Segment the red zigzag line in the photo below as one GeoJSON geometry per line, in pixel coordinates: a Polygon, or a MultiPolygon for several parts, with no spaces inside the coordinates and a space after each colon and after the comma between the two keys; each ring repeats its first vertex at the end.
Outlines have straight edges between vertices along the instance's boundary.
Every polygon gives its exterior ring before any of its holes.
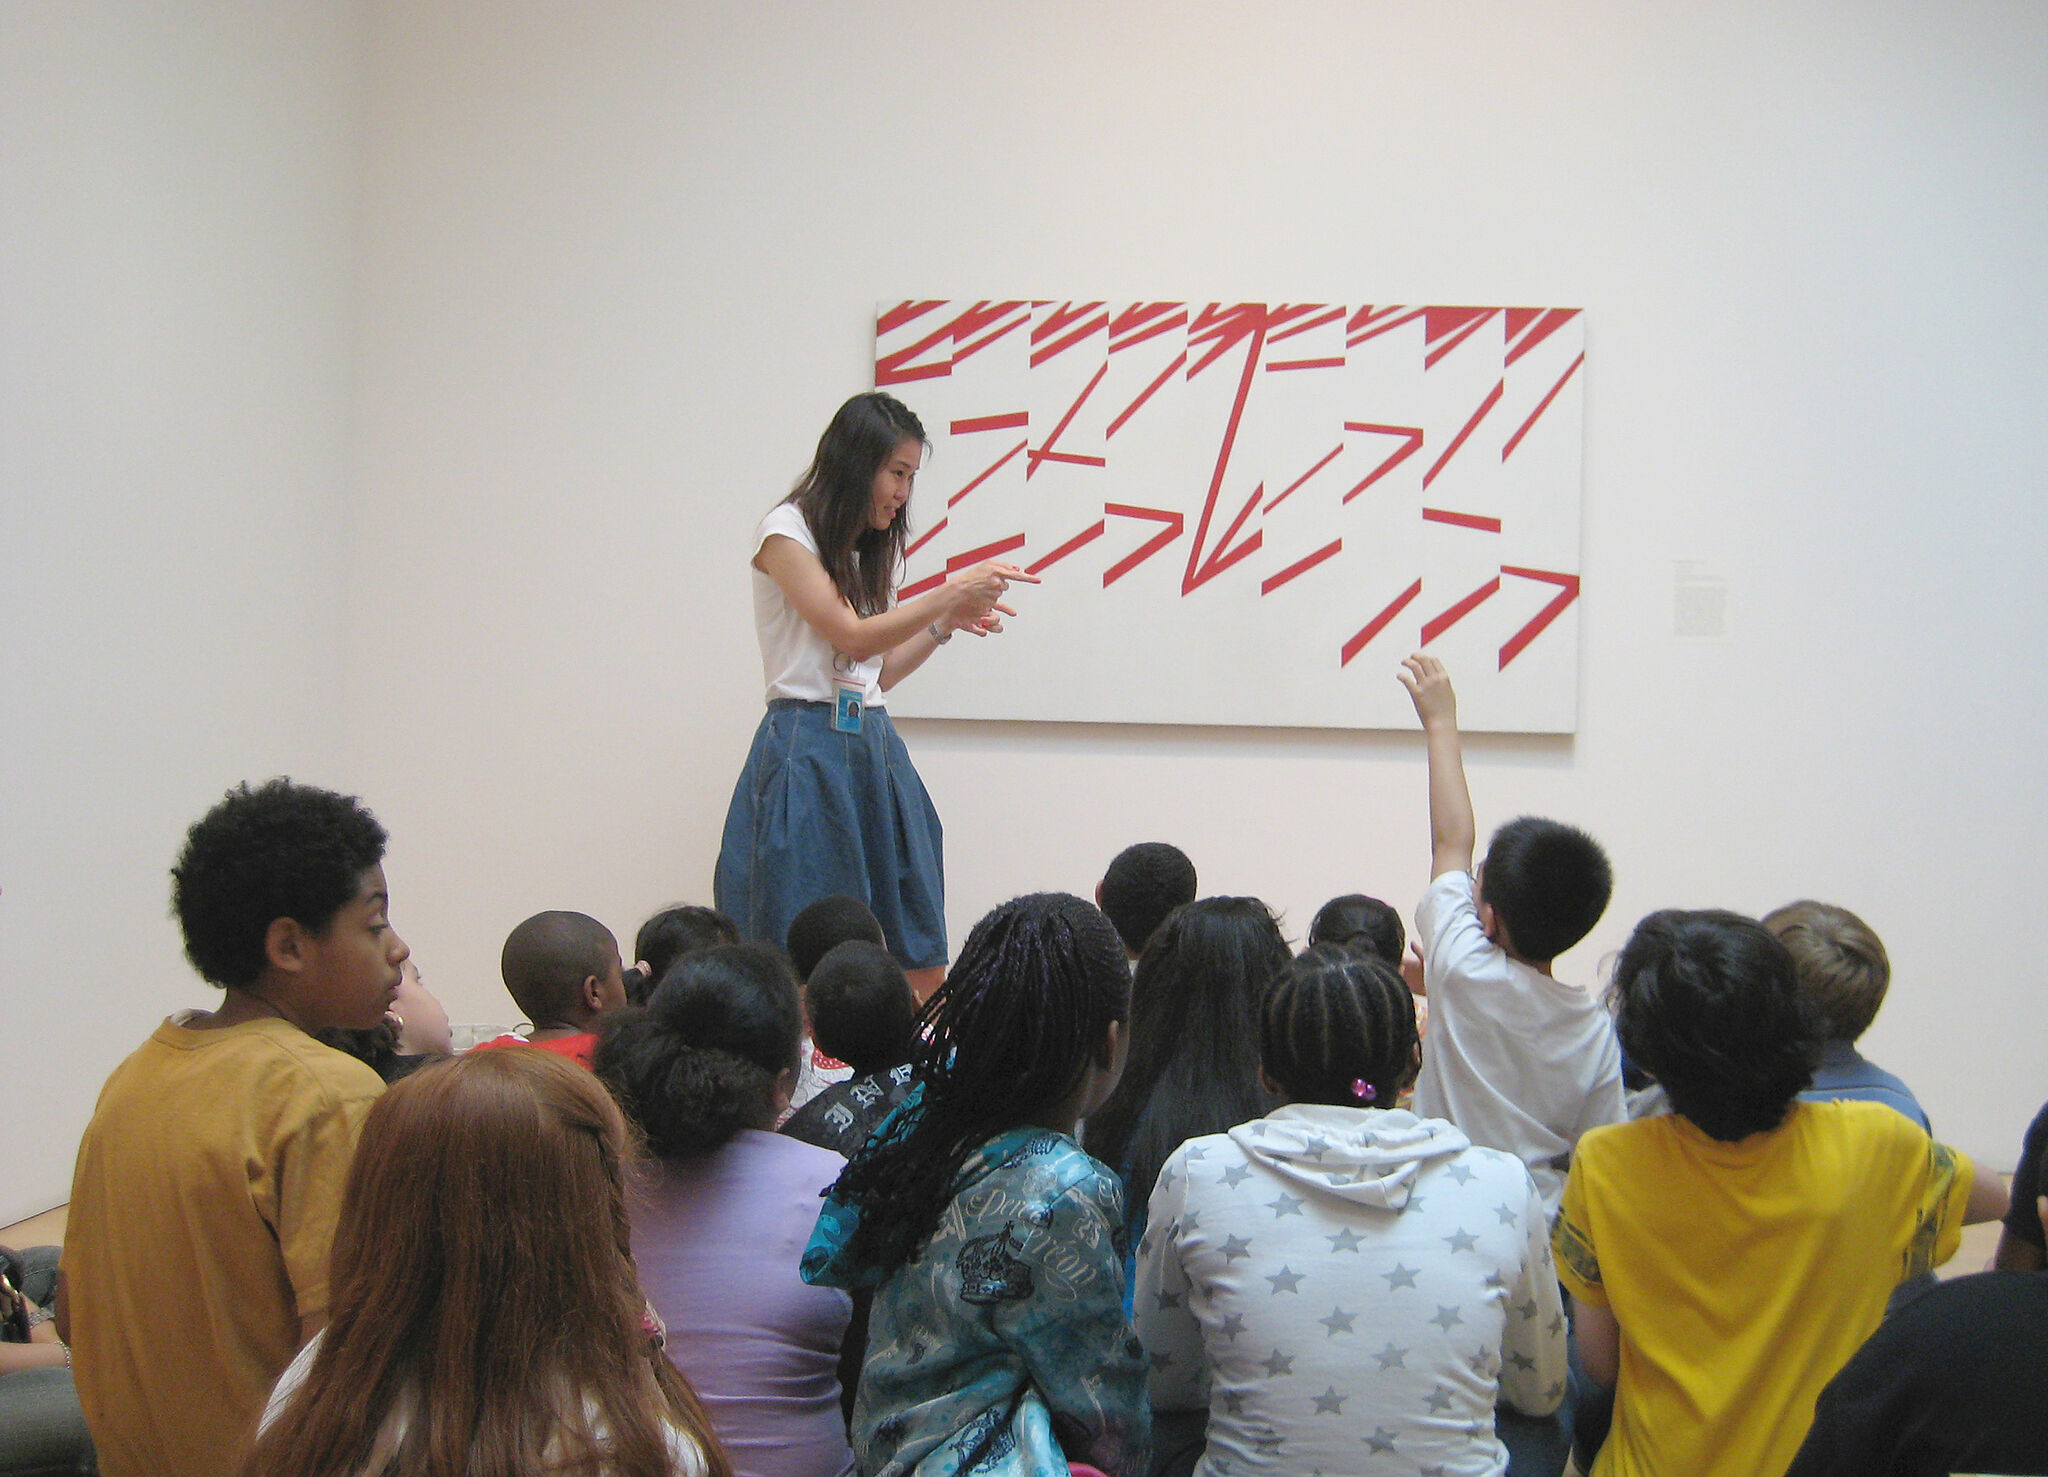
{"type": "Polygon", "coordinates": [[[1551,583],[1560,586],[1560,593],[1555,597],[1499,649],[1499,668],[1503,670],[1579,596],[1581,579],[1578,575],[1543,571],[1520,567],[1502,566],[1503,574],[1551,583]]]}

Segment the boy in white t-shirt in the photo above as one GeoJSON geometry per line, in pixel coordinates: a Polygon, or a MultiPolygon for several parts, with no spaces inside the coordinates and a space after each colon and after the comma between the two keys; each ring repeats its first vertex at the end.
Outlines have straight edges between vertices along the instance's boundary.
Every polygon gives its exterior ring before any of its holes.
{"type": "Polygon", "coordinates": [[[1412,697],[1427,739],[1433,878],[1415,914],[1432,1023],[1413,1100],[1418,1116],[1447,1118],[1478,1144],[1515,1154],[1525,1162],[1551,1218],[1556,1216],[1571,1151],[1585,1130],[1626,1118],[1619,1047],[1611,1017],[1587,990],[1555,980],[1551,961],[1580,941],[1599,920],[1611,895],[1611,870],[1603,850],[1585,833],[1555,821],[1523,816],[1500,827],[1474,875],[1475,823],[1463,769],[1454,690],[1440,662],[1422,653],[1406,659],[1398,676],[1412,697]]]}

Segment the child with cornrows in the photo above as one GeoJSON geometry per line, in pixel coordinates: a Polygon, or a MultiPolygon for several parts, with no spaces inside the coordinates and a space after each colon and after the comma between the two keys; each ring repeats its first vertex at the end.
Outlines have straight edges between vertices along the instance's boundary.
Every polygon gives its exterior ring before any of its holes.
{"type": "Polygon", "coordinates": [[[1259,1041],[1267,1085],[1283,1103],[1267,1116],[1182,1144],[1161,1169],[1138,1259],[1137,1324],[1152,1361],[1151,1396],[1163,1433],[1206,1424],[1194,1473],[1437,1473],[1490,1477],[1505,1471],[1507,1454],[1494,1429],[1497,1399],[1534,1416],[1554,1410],[1565,1392],[1567,1343],[1542,1202],[1526,1169],[1514,1155],[1473,1145],[1457,1127],[1393,1107],[1418,1068],[1413,997],[1392,965],[1351,948],[1312,946],[1278,976],[1264,1003],[1259,1041]]]}
{"type": "Polygon", "coordinates": [[[971,1470],[979,1477],[1062,1477],[1083,1465],[1119,1477],[1143,1471],[1149,1431],[1144,1355],[1124,1312],[1121,1246],[1124,1198],[1116,1176],[1074,1141],[1076,1122],[1105,1101],[1123,1067],[1131,981],[1122,941],[1102,913],[1072,895],[1042,894],[1012,900],[982,918],[922,1016],[913,1097],[877,1131],[835,1184],[802,1265],[809,1282],[874,1290],[868,1349],[852,1420],[858,1468],[869,1477],[946,1477],[971,1470]]]}

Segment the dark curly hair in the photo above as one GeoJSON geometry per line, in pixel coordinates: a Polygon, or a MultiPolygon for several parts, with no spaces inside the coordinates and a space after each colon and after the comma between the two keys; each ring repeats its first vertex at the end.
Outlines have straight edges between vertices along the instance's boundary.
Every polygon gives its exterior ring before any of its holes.
{"type": "Polygon", "coordinates": [[[1604,913],[1612,892],[1612,869],[1603,848],[1586,832],[1554,820],[1525,816],[1505,823],[1493,834],[1485,858],[1479,886],[1480,899],[1494,909],[1517,956],[1533,963],[1547,963],[1582,940],[1604,913]]]}
{"type": "Polygon", "coordinates": [[[1141,953],[1148,939],[1173,909],[1196,899],[1197,873],[1191,861],[1179,848],[1161,841],[1129,845],[1111,861],[1099,887],[1101,908],[1115,926],[1132,957],[1141,953]]]}
{"type": "Polygon", "coordinates": [[[183,850],[172,868],[172,910],[182,930],[186,955],[203,978],[224,988],[246,988],[256,983],[268,965],[267,934],[273,921],[288,917],[317,936],[325,934],[340,911],[358,895],[364,873],[382,861],[388,833],[358,799],[277,777],[252,790],[244,781],[188,830],[183,850]]]}
{"type": "Polygon", "coordinates": [[[1340,944],[1313,945],[1283,969],[1266,996],[1261,1016],[1261,1061],[1291,1102],[1391,1108],[1414,1075],[1418,1040],[1413,996],[1395,968],[1380,956],[1340,944]]]}
{"type": "Polygon", "coordinates": [[[1113,1095],[1086,1123],[1085,1144],[1091,1154],[1120,1170],[1135,1201],[1148,1198],[1165,1159],[1186,1139],[1222,1131],[1271,1111],[1276,1101],[1259,1080],[1258,1027],[1260,1004],[1271,980],[1290,960],[1290,951],[1270,909],[1259,898],[1206,898],[1175,909],[1152,934],[1134,969],[1130,1061],[1113,1095]]]}
{"type": "Polygon", "coordinates": [[[736,922],[716,908],[699,905],[676,904],[656,912],[643,923],[634,938],[634,960],[649,967],[644,974],[636,969],[627,971],[625,981],[630,1004],[645,1004],[655,985],[663,978],[675,960],[688,952],[742,942],[736,922]]]}
{"type": "Polygon", "coordinates": [[[912,1259],[931,1236],[954,1193],[956,1177],[968,1156],[988,1140],[1056,1107],[1078,1085],[1109,1022],[1125,1020],[1130,1007],[1130,973],[1120,938],[1102,913],[1076,896],[1052,893],[1019,897],[992,910],[972,930],[943,985],[928,1001],[919,1019],[924,1028],[913,1071],[923,1093],[921,1111],[900,1114],[856,1154],[832,1190],[860,1216],[845,1250],[851,1264],[888,1274],[912,1259]]]}
{"type": "Polygon", "coordinates": [[[1756,921],[1731,912],[1665,910],[1641,921],[1620,956],[1611,990],[1620,1044],[1630,1060],[1666,1089],[1675,1110],[1715,1139],[1732,1142],[1779,1126],[1798,1093],[1809,1085],[1819,1061],[1825,1027],[1799,988],[1794,960],[1783,944],[1756,921]]]}
{"type": "Polygon", "coordinates": [[[852,396],[838,410],[819,439],[813,461],[786,500],[799,508],[818,546],[819,558],[839,593],[860,616],[872,616],[887,610],[894,579],[904,559],[908,536],[908,506],[884,529],[876,530],[870,522],[875,475],[903,441],[929,442],[921,421],[900,401],[885,392],[872,391],[852,396]]]}
{"type": "Polygon", "coordinates": [[[716,947],[682,956],[658,984],[645,1007],[626,1007],[605,1019],[594,1059],[595,1070],[642,1132],[652,1153],[663,1159],[690,1159],[720,1148],[744,1128],[766,1127],[772,1116],[775,1079],[798,1066],[802,1021],[797,986],[778,950],[755,944],[716,947]]]}
{"type": "Polygon", "coordinates": [[[888,1070],[910,1060],[915,1050],[918,1003],[903,967],[882,946],[862,940],[848,940],[831,948],[810,973],[803,990],[813,1037],[820,1050],[864,1074],[888,1070]]]}
{"type": "Polygon", "coordinates": [[[843,942],[859,940],[887,947],[884,930],[869,907],[859,899],[837,893],[811,902],[793,917],[785,937],[787,951],[799,981],[806,981],[825,954],[843,942]]]}
{"type": "Polygon", "coordinates": [[[1399,969],[1406,946],[1405,928],[1397,911],[1384,901],[1363,894],[1349,894],[1332,898],[1320,908],[1311,923],[1308,937],[1309,945],[1329,944],[1354,947],[1376,955],[1399,969]]]}

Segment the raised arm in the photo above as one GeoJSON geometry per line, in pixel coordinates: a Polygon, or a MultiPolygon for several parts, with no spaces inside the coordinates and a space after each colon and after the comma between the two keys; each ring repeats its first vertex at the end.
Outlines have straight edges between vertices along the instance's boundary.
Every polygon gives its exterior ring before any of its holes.
{"type": "Polygon", "coordinates": [[[1427,752],[1432,851],[1431,879],[1453,871],[1471,870],[1477,831],[1463,766],[1455,696],[1448,674],[1436,658],[1419,652],[1405,659],[1397,676],[1410,695],[1424,729],[1427,752]]]}
{"type": "MultiPolygon", "coordinates": [[[[877,615],[860,617],[840,593],[818,557],[792,539],[778,534],[767,537],[755,557],[754,565],[769,576],[810,626],[839,652],[857,662],[884,656],[918,637],[929,643],[928,627],[939,622],[942,630],[975,625],[992,611],[1006,609],[998,603],[1010,582],[1038,583],[1038,578],[1014,567],[990,561],[956,572],[938,587],[877,615]]],[[[928,645],[916,660],[929,655],[928,645]]]]}

